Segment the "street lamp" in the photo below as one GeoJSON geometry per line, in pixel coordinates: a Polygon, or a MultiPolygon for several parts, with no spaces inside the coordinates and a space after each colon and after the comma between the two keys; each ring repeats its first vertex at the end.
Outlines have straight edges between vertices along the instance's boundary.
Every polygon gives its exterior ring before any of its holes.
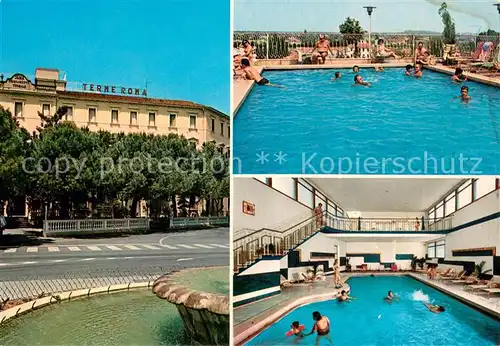
{"type": "Polygon", "coordinates": [[[371,6],[364,6],[363,9],[364,7],[367,11],[369,18],[369,32],[368,30],[369,36],[369,51],[370,57],[372,52],[371,53],[372,48],[371,43],[371,17],[373,10],[377,7],[371,6]]]}
{"type": "Polygon", "coordinates": [[[499,20],[500,18],[500,3],[497,3],[492,5],[497,7],[497,9],[499,16],[499,20]]]}

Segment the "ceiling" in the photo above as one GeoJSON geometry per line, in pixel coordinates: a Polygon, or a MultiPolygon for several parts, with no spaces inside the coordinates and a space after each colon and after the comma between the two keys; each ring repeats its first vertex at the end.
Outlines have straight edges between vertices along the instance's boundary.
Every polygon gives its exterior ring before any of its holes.
{"type": "Polygon", "coordinates": [[[434,177],[426,178],[400,177],[395,178],[350,177],[334,178],[308,178],[309,181],[347,211],[393,212],[422,212],[426,210],[440,198],[465,179],[458,178],[434,177]]]}

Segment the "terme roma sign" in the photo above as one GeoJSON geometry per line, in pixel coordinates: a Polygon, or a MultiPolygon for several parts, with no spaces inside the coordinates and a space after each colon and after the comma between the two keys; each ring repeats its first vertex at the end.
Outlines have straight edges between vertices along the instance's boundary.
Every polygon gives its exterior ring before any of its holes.
{"type": "Polygon", "coordinates": [[[130,95],[143,96],[147,96],[147,89],[131,88],[121,87],[108,85],[92,84],[83,83],[83,90],[85,91],[116,94],[130,95]]]}

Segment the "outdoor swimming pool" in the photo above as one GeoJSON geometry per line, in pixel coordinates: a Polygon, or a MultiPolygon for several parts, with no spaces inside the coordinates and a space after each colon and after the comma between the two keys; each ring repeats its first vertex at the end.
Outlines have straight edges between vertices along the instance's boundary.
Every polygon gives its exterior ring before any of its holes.
{"type": "MultiPolygon", "coordinates": [[[[295,339],[285,337],[285,332],[289,330],[292,321],[298,321],[306,326],[306,333],[313,327],[312,312],[317,310],[331,320],[331,335],[334,344],[339,345],[486,345],[498,345],[500,341],[500,322],[493,319],[428,286],[409,277],[385,277],[379,276],[351,278],[348,282],[351,288],[351,295],[358,299],[348,303],[339,303],[335,301],[320,302],[307,305],[294,310],[250,341],[246,345],[292,345],[295,339]],[[445,307],[446,311],[440,314],[430,313],[422,302],[411,300],[412,293],[418,290],[429,296],[431,302],[445,307]],[[401,297],[401,301],[388,304],[382,300],[390,289],[401,297]]],[[[312,335],[298,342],[299,345],[314,344],[316,336],[312,335]]],[[[323,339],[320,345],[328,345],[327,341],[323,339]]]]}
{"type": "Polygon", "coordinates": [[[347,174],[497,174],[500,167],[500,88],[473,82],[466,82],[473,100],[467,105],[451,98],[460,94],[460,85],[453,83],[448,75],[426,70],[422,79],[417,79],[405,76],[402,68],[393,68],[379,74],[371,69],[362,69],[360,73],[364,79],[374,83],[371,88],[352,86],[354,74],[349,70],[340,70],[344,76],[338,81],[329,81],[336,70],[267,71],[263,75],[273,83],[285,85],[286,89],[254,86],[234,118],[233,161],[234,173],[257,174],[262,173],[347,174]]]}

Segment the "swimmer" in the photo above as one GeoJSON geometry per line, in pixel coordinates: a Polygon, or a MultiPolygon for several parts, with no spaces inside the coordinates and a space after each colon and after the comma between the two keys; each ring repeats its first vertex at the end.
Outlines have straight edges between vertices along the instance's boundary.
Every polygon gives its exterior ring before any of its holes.
{"type": "Polygon", "coordinates": [[[374,68],[375,72],[383,72],[385,71],[383,67],[379,65],[375,65],[374,68]]]}
{"type": "Polygon", "coordinates": [[[345,290],[343,290],[342,289],[341,294],[338,298],[338,301],[341,302],[349,302],[351,300],[356,299],[355,297],[349,296],[345,290]]]}
{"type": "Polygon", "coordinates": [[[333,344],[330,334],[330,321],[326,316],[322,316],[319,311],[314,311],[312,315],[315,322],[313,329],[308,333],[303,336],[307,336],[315,333],[316,331],[317,335],[315,345],[319,345],[322,338],[325,338],[332,346],[333,344]]]}
{"type": "Polygon", "coordinates": [[[423,302],[423,303],[429,310],[430,311],[434,313],[440,313],[445,311],[445,308],[442,306],[437,305],[433,305],[428,303],[423,302]]]}
{"type": "Polygon", "coordinates": [[[340,72],[338,71],[337,71],[332,79],[333,80],[337,80],[341,78],[342,76],[340,72]]]}
{"type": "Polygon", "coordinates": [[[353,66],[352,70],[354,73],[358,73],[359,71],[359,66],[355,65],[356,66],[353,66]]]}
{"type": "Polygon", "coordinates": [[[354,78],[354,85],[359,85],[368,86],[368,87],[372,85],[368,82],[365,82],[361,76],[357,74],[354,78]]]}
{"type": "Polygon", "coordinates": [[[422,65],[418,63],[416,63],[414,69],[415,67],[414,76],[418,78],[423,76],[422,69],[422,65]]]}
{"type": "Polygon", "coordinates": [[[250,61],[246,58],[242,58],[241,61],[241,68],[245,73],[245,78],[251,80],[255,80],[259,86],[271,86],[275,87],[284,88],[284,86],[275,84],[271,84],[270,81],[265,78],[264,78],[258,73],[256,69],[250,66],[250,61]]]}
{"type": "Polygon", "coordinates": [[[291,328],[287,335],[288,336],[294,335],[296,338],[297,339],[301,339],[305,336],[303,332],[304,328],[304,326],[301,326],[299,322],[298,321],[294,321],[291,326],[291,328]]]}
{"type": "Polygon", "coordinates": [[[457,82],[462,82],[467,81],[467,76],[465,76],[462,69],[460,68],[456,68],[454,75],[451,77],[452,81],[457,82]]]}
{"type": "Polygon", "coordinates": [[[388,291],[388,293],[386,297],[384,297],[384,300],[388,302],[392,302],[394,300],[399,300],[399,296],[394,295],[392,291],[388,291]]]}
{"type": "Polygon", "coordinates": [[[469,92],[469,90],[467,86],[462,86],[461,89],[461,95],[454,97],[454,99],[460,98],[462,102],[467,103],[471,100],[471,97],[468,92],[469,92]]]}
{"type": "Polygon", "coordinates": [[[410,76],[412,75],[412,71],[413,67],[411,64],[407,64],[409,65],[406,65],[406,68],[405,75],[410,76]]]}

